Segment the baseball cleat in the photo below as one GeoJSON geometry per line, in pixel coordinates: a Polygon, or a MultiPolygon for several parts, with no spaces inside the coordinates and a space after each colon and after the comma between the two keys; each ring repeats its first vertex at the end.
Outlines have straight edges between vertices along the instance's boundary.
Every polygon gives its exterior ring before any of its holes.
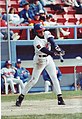
{"type": "Polygon", "coordinates": [[[65,105],[65,102],[63,101],[58,101],[58,105],[65,105]]]}
{"type": "Polygon", "coordinates": [[[22,94],[20,95],[19,96],[16,101],[16,106],[19,106],[20,107],[22,102],[24,98],[24,95],[22,94]]]}
{"type": "Polygon", "coordinates": [[[58,97],[58,105],[65,105],[65,102],[64,102],[62,97],[58,97]]]}

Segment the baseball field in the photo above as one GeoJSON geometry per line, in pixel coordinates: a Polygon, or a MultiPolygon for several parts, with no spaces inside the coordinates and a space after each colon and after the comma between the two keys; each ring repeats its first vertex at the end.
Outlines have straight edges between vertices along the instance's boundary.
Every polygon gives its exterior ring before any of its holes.
{"type": "Polygon", "coordinates": [[[16,99],[18,96],[18,94],[14,94],[4,95],[1,96],[1,119],[82,119],[82,91],[80,90],[76,91],[62,91],[63,95],[66,105],[62,106],[58,106],[57,103],[56,95],[53,95],[55,94],[51,92],[47,93],[42,92],[40,93],[30,93],[26,95],[24,100],[21,106],[22,107],[16,107],[15,104],[16,99]]]}

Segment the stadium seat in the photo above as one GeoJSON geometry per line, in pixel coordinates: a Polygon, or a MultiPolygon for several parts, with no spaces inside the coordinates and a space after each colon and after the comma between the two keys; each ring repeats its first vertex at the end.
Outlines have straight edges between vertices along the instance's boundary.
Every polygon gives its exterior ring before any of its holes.
{"type": "Polygon", "coordinates": [[[80,24],[82,24],[82,18],[80,18],[79,22],[80,20],[80,24]]]}
{"type": "MultiPolygon", "coordinates": [[[[6,5],[6,4],[5,0],[4,1],[0,0],[0,5],[5,5],[6,5]]],[[[1,7],[2,6],[0,6],[0,7],[1,7]]]]}
{"type": "Polygon", "coordinates": [[[49,7],[44,7],[44,8],[47,12],[51,10],[51,8],[49,7]]]}
{"type": "Polygon", "coordinates": [[[69,20],[69,18],[75,18],[73,14],[64,14],[64,18],[67,20],[69,20]]]}
{"type": "Polygon", "coordinates": [[[79,21],[81,17],[82,19],[82,14],[75,14],[75,19],[76,17],[79,21]]]}
{"type": "Polygon", "coordinates": [[[76,19],[78,18],[70,18],[69,17],[68,22],[72,22],[72,23],[76,24],[78,20],[76,19]]]}
{"type": "Polygon", "coordinates": [[[49,10],[51,11],[47,11],[49,15],[50,14],[55,14],[55,11],[53,10],[49,10]]]}
{"type": "Polygon", "coordinates": [[[52,11],[50,7],[44,7],[44,8],[47,12],[47,13],[51,14],[55,14],[55,11],[53,9],[52,11]]]}
{"type": "Polygon", "coordinates": [[[68,14],[75,14],[76,11],[70,6],[71,7],[64,7],[65,12],[68,14]]]}
{"type": "Polygon", "coordinates": [[[58,18],[57,21],[57,23],[64,25],[66,21],[66,19],[64,18],[58,18]]]}
{"type": "Polygon", "coordinates": [[[74,10],[70,10],[66,13],[69,14],[75,14],[77,12],[74,10]]]}
{"type": "Polygon", "coordinates": [[[16,8],[18,12],[19,4],[16,0],[12,0],[14,1],[10,1],[9,4],[10,6],[16,8]]]}
{"type": "Polygon", "coordinates": [[[63,18],[63,16],[61,15],[54,14],[53,17],[56,21],[58,18],[63,18]]]}
{"type": "MultiPolygon", "coordinates": [[[[0,0],[0,8],[5,9],[6,9],[6,5],[5,1],[0,0]]],[[[3,11],[2,10],[2,12],[3,12],[3,11]]]]}

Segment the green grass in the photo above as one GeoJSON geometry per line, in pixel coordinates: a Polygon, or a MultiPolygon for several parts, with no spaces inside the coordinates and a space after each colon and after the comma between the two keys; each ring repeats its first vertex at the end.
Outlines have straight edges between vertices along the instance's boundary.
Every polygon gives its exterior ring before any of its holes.
{"type": "MultiPolygon", "coordinates": [[[[40,100],[51,99],[55,99],[56,97],[57,96],[53,94],[55,93],[39,93],[37,94],[33,93],[29,93],[25,96],[25,100],[40,100]]],[[[65,98],[72,98],[76,96],[82,96],[82,91],[80,90],[76,91],[62,91],[64,99],[65,98]]],[[[2,102],[9,101],[7,102],[11,101],[15,101],[18,96],[18,94],[10,95],[12,94],[8,95],[3,95],[2,94],[1,99],[2,102]]]]}
{"type": "Polygon", "coordinates": [[[7,116],[2,116],[2,118],[0,119],[82,119],[82,113],[78,113],[80,114],[55,114],[41,115],[33,115],[19,116],[9,116],[11,117],[7,116]]]}
{"type": "MultiPolygon", "coordinates": [[[[39,115],[31,115],[17,116],[2,116],[1,119],[82,119],[82,113],[76,113],[74,114],[53,114],[39,115]]],[[[52,93],[37,93],[39,94],[33,93],[29,93],[25,96],[25,100],[40,100],[51,99],[55,99],[56,97],[57,96],[53,94],[55,93],[50,92],[52,93]]],[[[79,91],[62,91],[63,95],[63,97],[69,99],[70,98],[74,98],[80,96],[81,96],[82,99],[82,91],[78,90],[79,91]]],[[[18,94],[13,94],[15,95],[10,94],[8,95],[2,95],[1,98],[1,102],[10,102],[8,101],[12,102],[10,101],[16,101],[16,99],[18,96],[18,94]]]]}

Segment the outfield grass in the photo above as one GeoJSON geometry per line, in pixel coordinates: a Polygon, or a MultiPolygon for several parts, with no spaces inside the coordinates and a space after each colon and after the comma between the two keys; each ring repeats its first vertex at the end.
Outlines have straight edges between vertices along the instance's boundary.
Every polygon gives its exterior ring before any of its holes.
{"type": "MultiPolygon", "coordinates": [[[[25,96],[25,100],[40,100],[51,99],[55,99],[56,97],[57,96],[53,94],[55,93],[50,92],[52,93],[36,93],[38,94],[34,93],[29,93],[25,96]]],[[[80,90],[76,91],[62,91],[64,99],[65,98],[74,98],[75,97],[82,96],[82,91],[80,90]]],[[[9,101],[7,102],[11,101],[15,101],[18,96],[18,94],[12,94],[14,95],[10,94],[8,95],[3,95],[2,94],[1,99],[2,102],[9,101]]]]}
{"type": "Polygon", "coordinates": [[[11,117],[7,116],[2,116],[2,118],[0,119],[82,119],[82,113],[80,114],[56,114],[42,115],[33,115],[19,116],[9,116],[11,117]]]}
{"type": "MultiPolygon", "coordinates": [[[[39,115],[27,115],[25,116],[26,115],[22,116],[2,116],[1,119],[82,119],[82,113],[76,113],[74,114],[53,114],[39,115]]],[[[56,97],[57,96],[53,94],[55,93],[49,92],[51,93],[36,93],[38,94],[34,93],[30,93],[25,96],[25,100],[40,100],[51,99],[55,99],[56,97]]],[[[79,91],[62,91],[64,99],[66,98],[67,99],[78,97],[81,97],[82,99],[82,91],[78,90],[79,91]]],[[[16,101],[16,99],[18,96],[18,94],[12,94],[14,95],[10,94],[8,95],[2,95],[1,98],[1,102],[7,102],[16,101]]]]}

